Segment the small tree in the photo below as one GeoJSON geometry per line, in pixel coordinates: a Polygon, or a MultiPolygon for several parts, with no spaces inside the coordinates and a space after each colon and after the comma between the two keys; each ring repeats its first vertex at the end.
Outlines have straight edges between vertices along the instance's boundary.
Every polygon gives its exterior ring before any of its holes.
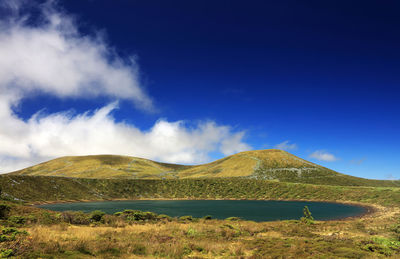
{"type": "Polygon", "coordinates": [[[314,219],[311,214],[310,210],[309,210],[308,206],[305,206],[303,209],[303,217],[301,219],[303,222],[308,223],[313,223],[314,219]]]}

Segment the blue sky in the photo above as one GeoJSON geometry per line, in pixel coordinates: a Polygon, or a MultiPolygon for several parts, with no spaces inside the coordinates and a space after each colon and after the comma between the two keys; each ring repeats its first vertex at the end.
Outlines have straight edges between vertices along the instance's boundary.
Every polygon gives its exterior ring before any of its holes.
{"type": "Polygon", "coordinates": [[[83,0],[21,5],[22,1],[6,1],[1,10],[3,32],[0,37],[3,57],[17,51],[17,57],[6,58],[0,68],[14,66],[13,76],[0,76],[1,90],[8,105],[4,116],[11,128],[22,128],[20,135],[0,130],[0,138],[6,143],[0,151],[1,171],[7,171],[62,155],[79,155],[99,152],[141,156],[169,162],[198,163],[209,161],[243,150],[281,147],[296,155],[340,172],[362,177],[381,179],[398,179],[400,175],[399,157],[400,107],[399,45],[400,41],[400,2],[388,1],[383,5],[378,1],[236,1],[95,1],[83,0]],[[32,54],[21,46],[24,40],[31,44],[32,54]],[[99,108],[106,115],[94,122],[99,108]],[[22,69],[25,65],[38,73],[22,69]],[[38,60],[29,64],[32,55],[38,60]],[[20,145],[17,153],[11,147],[20,145]],[[68,64],[79,64],[76,68],[68,64]]]}

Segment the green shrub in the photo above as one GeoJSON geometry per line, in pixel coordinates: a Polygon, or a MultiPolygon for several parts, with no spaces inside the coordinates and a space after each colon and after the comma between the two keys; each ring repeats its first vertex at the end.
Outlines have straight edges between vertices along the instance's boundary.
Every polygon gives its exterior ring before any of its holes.
{"type": "Polygon", "coordinates": [[[164,214],[161,214],[156,217],[160,220],[165,220],[170,221],[173,219],[169,216],[164,214]]]}
{"type": "Polygon", "coordinates": [[[145,220],[153,220],[157,219],[157,214],[152,212],[144,212],[144,216],[145,220]]]}
{"type": "Polygon", "coordinates": [[[133,254],[138,255],[146,255],[146,247],[144,245],[140,244],[134,244],[132,251],[133,254]]]}
{"type": "Polygon", "coordinates": [[[158,215],[156,213],[150,212],[149,211],[145,212],[137,210],[124,210],[123,212],[116,214],[119,216],[121,216],[126,219],[130,221],[143,221],[156,220],[158,219],[158,215]]]}
{"type": "Polygon", "coordinates": [[[224,220],[231,221],[238,221],[242,219],[239,217],[229,217],[224,220]]]}
{"type": "Polygon", "coordinates": [[[90,220],[96,222],[100,222],[105,214],[105,212],[98,210],[94,210],[96,211],[91,212],[90,216],[90,220]]]}
{"type": "Polygon", "coordinates": [[[66,211],[61,214],[61,216],[64,222],[71,224],[82,225],[87,225],[90,223],[90,219],[89,215],[79,211],[77,212],[66,211]]]}
{"type": "Polygon", "coordinates": [[[398,241],[385,238],[381,237],[375,237],[370,240],[365,242],[364,240],[363,244],[362,249],[367,251],[376,252],[382,254],[386,256],[391,256],[393,253],[393,251],[399,251],[400,249],[400,242],[398,241]]]}
{"type": "Polygon", "coordinates": [[[212,218],[212,216],[211,215],[207,215],[202,218],[205,220],[211,220],[212,218]]]}
{"type": "Polygon", "coordinates": [[[43,224],[47,225],[54,224],[59,222],[59,219],[57,218],[51,213],[47,211],[43,211],[39,217],[40,222],[43,224]]]}
{"type": "Polygon", "coordinates": [[[36,215],[28,215],[26,218],[26,222],[31,223],[35,223],[39,220],[38,219],[36,215]]]}
{"type": "Polygon", "coordinates": [[[15,240],[16,236],[19,235],[25,235],[29,234],[25,231],[20,231],[17,229],[13,227],[6,227],[8,228],[4,228],[1,230],[0,241],[1,242],[11,241],[15,240]]]}
{"type": "Polygon", "coordinates": [[[193,221],[193,217],[191,216],[182,216],[178,218],[180,219],[178,220],[185,221],[193,221]]]}
{"type": "Polygon", "coordinates": [[[8,219],[9,222],[14,224],[17,225],[22,225],[26,222],[26,218],[22,216],[10,216],[8,219]]]}
{"type": "Polygon", "coordinates": [[[13,256],[14,252],[12,249],[0,249],[0,258],[7,258],[13,256]]]}
{"type": "Polygon", "coordinates": [[[115,256],[117,256],[121,254],[121,251],[117,248],[108,248],[100,251],[102,252],[100,253],[107,253],[111,254],[115,256]]]}
{"type": "Polygon", "coordinates": [[[186,235],[192,237],[196,236],[197,235],[197,231],[193,228],[190,227],[187,232],[186,235]]]}
{"type": "Polygon", "coordinates": [[[3,233],[1,234],[12,234],[20,232],[18,231],[19,230],[13,227],[6,227],[8,228],[3,228],[1,232],[3,233]]]}
{"type": "Polygon", "coordinates": [[[304,206],[303,211],[303,218],[302,216],[301,221],[307,224],[311,224],[314,223],[314,218],[313,218],[309,209],[308,206],[304,206]]]}
{"type": "Polygon", "coordinates": [[[11,207],[9,205],[5,204],[0,204],[0,219],[4,219],[8,217],[9,211],[10,213],[11,207]]]}

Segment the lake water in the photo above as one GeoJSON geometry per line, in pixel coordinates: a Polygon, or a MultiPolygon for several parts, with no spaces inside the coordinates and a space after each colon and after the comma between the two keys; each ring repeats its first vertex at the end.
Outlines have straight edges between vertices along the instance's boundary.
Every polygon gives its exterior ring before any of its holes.
{"type": "Polygon", "coordinates": [[[344,204],[320,202],[286,201],[237,200],[131,200],[129,201],[112,201],[90,202],[65,203],[40,205],[39,207],[56,211],[80,211],[89,212],[95,210],[100,210],[110,214],[128,209],[154,212],[158,214],[165,214],[173,217],[190,215],[197,218],[210,215],[214,218],[223,219],[235,216],[246,220],[259,221],[267,221],[297,219],[301,217],[304,206],[308,206],[313,216],[316,220],[329,220],[361,215],[367,211],[362,207],[344,204]]]}

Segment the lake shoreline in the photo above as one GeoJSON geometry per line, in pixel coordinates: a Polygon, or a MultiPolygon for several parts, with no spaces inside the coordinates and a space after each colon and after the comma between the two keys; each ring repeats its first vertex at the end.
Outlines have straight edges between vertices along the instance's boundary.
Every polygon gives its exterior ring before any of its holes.
{"type": "Polygon", "coordinates": [[[358,215],[335,219],[325,220],[323,221],[350,221],[375,215],[384,210],[385,207],[374,204],[368,204],[349,201],[310,200],[302,199],[246,199],[224,198],[208,199],[186,198],[141,198],[137,199],[119,198],[114,199],[109,199],[87,200],[82,199],[78,200],[72,200],[52,201],[48,201],[34,202],[27,205],[33,206],[37,206],[49,204],[62,204],[69,203],[92,202],[117,201],[136,201],[143,200],[141,201],[149,200],[147,201],[166,200],[220,200],[233,200],[270,201],[282,201],[305,202],[319,202],[339,204],[343,204],[355,206],[363,208],[366,211],[358,215]]]}

